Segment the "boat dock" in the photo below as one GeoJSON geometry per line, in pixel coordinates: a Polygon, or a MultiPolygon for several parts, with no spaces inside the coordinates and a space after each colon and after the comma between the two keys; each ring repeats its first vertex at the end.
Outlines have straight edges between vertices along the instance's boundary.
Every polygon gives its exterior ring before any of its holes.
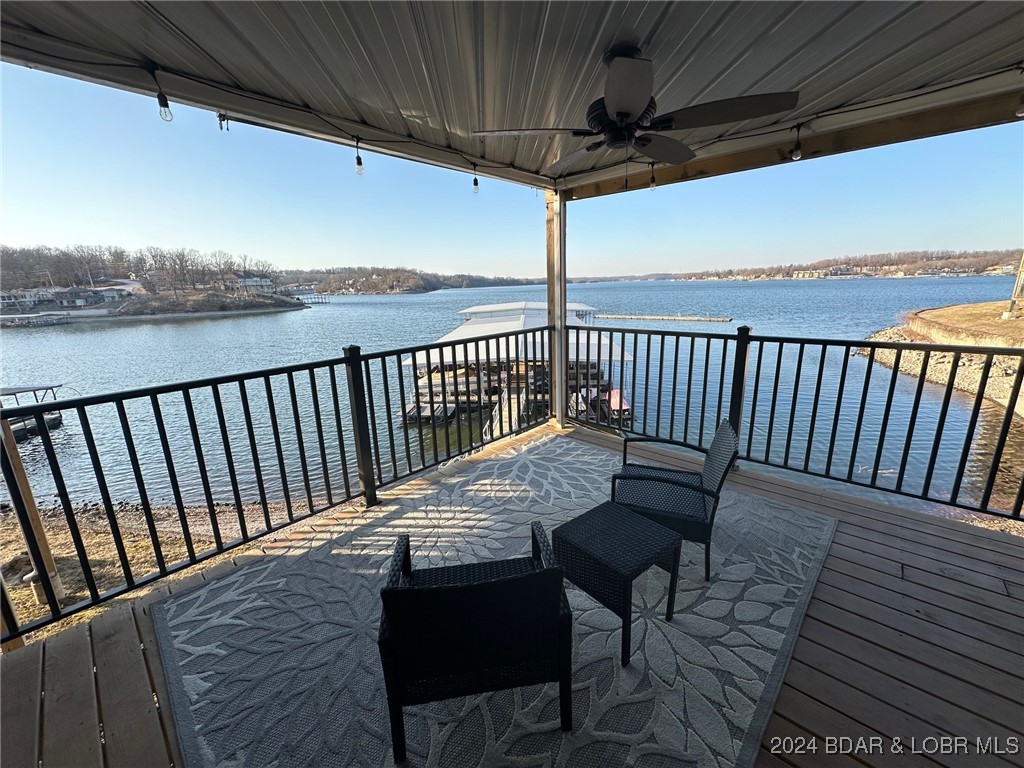
{"type": "Polygon", "coordinates": [[[725,323],[732,322],[732,317],[711,317],[689,316],[634,315],[614,314],[598,314],[594,317],[602,319],[643,320],[668,321],[691,322],[716,322],[725,323]]]}

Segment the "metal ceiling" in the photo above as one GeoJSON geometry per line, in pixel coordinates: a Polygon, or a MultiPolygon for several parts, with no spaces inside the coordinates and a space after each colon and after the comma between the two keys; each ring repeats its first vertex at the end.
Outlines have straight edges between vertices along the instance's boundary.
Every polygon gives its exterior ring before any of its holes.
{"type": "Polygon", "coordinates": [[[655,63],[655,94],[661,112],[704,101],[763,92],[797,90],[802,94],[795,112],[742,123],[672,133],[698,151],[696,161],[656,171],[662,183],[781,162],[800,122],[806,157],[1013,120],[1024,86],[1024,3],[728,2],[701,3],[453,2],[32,2],[5,0],[0,8],[0,55],[4,60],[150,94],[160,86],[170,99],[225,113],[235,119],[349,144],[359,135],[363,147],[465,171],[478,164],[481,174],[546,188],[567,188],[578,197],[622,190],[627,174],[650,175],[646,162],[628,162],[629,150],[597,150],[557,179],[541,176],[541,170],[588,140],[568,137],[475,137],[472,131],[508,127],[585,126],[586,106],[603,92],[602,54],[614,43],[633,42],[655,63]]]}

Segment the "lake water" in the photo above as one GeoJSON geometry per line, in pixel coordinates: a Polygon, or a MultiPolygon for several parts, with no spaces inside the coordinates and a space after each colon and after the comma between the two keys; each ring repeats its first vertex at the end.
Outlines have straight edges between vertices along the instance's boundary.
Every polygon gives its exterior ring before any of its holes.
{"type": "MultiPolygon", "coordinates": [[[[366,352],[429,343],[459,324],[458,311],[473,305],[545,298],[545,286],[509,288],[447,290],[423,295],[332,297],[331,302],[295,312],[232,318],[151,321],[134,323],[96,321],[49,328],[5,329],[2,334],[0,382],[4,386],[64,383],[63,395],[94,394],[339,357],[346,346],[357,343],[366,352]]],[[[568,300],[588,304],[607,314],[729,316],[732,323],[694,323],[606,320],[597,324],[662,330],[728,333],[740,325],[750,325],[756,334],[860,340],[881,328],[898,324],[905,312],[926,307],[1007,299],[1012,289],[1013,278],[978,277],[744,282],[691,282],[652,281],[574,284],[568,287],[568,300]]],[[[97,498],[75,426],[53,434],[71,490],[82,498],[97,498]]],[[[131,497],[134,485],[129,467],[115,463],[106,470],[114,497],[131,497]]],[[[23,453],[34,482],[46,468],[37,439],[23,445],[23,453]]],[[[958,395],[951,410],[951,422],[966,422],[972,399],[958,395]]],[[[923,473],[928,459],[927,446],[914,446],[910,471],[923,473]]],[[[108,421],[92,425],[102,443],[104,430],[119,431],[112,407],[108,421]]],[[[158,456],[158,442],[141,439],[140,456],[158,456]]],[[[992,429],[999,413],[987,406],[980,429],[992,429]]],[[[913,378],[899,377],[902,399],[913,397],[913,378]]],[[[202,488],[185,476],[182,490],[193,500],[202,488]]],[[[925,404],[938,402],[943,388],[928,385],[925,404]]],[[[210,477],[216,491],[228,479],[222,475],[210,477]]],[[[880,377],[883,391],[877,397],[872,388],[871,404],[884,397],[885,377],[880,377]]],[[[642,387],[633,393],[635,408],[646,393],[642,387]]],[[[901,405],[891,417],[897,419],[910,411],[901,405]]],[[[953,448],[940,459],[956,461],[953,448]]],[[[839,364],[829,361],[830,374],[839,364]]]]}

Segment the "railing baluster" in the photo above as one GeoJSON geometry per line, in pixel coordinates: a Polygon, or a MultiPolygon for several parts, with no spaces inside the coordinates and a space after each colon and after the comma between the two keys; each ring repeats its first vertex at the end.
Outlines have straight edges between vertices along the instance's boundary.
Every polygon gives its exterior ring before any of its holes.
{"type": "Polygon", "coordinates": [[[216,548],[218,552],[223,550],[223,545],[207,470],[201,444],[197,421],[195,415],[194,408],[189,389],[183,389],[182,394],[199,471],[216,548]]]}
{"type": "Polygon", "coordinates": [[[689,428],[690,424],[691,403],[691,399],[693,387],[693,376],[695,337],[688,338],[688,348],[687,388],[686,395],[684,421],[684,442],[691,444],[689,428]]]}
{"type": "Polygon", "coordinates": [[[1018,362],[1015,378],[1007,404],[1003,421],[997,441],[982,500],[979,506],[983,511],[987,510],[994,486],[1008,435],[1011,427],[1014,414],[1014,407],[1021,389],[1022,379],[1024,379],[1024,358],[1020,358],[1018,362]]]}
{"type": "Polygon", "coordinates": [[[709,380],[710,354],[710,347],[711,341],[708,337],[704,339],[705,351],[702,380],[701,407],[699,425],[698,445],[704,446],[705,426],[705,419],[707,407],[707,399],[709,380]]]}
{"type": "MultiPolygon", "coordinates": [[[[407,471],[406,474],[410,474],[413,472],[412,461],[412,454],[409,433],[409,425],[408,404],[406,399],[403,366],[400,356],[396,355],[395,362],[395,366],[398,380],[402,425],[402,429],[405,451],[407,471]]],[[[415,371],[415,361],[413,358],[413,367],[415,371]]],[[[415,381],[415,372],[413,377],[415,381]]]]}
{"type": "Polygon", "coordinates": [[[312,514],[315,508],[313,499],[301,424],[301,420],[293,372],[288,372],[286,376],[288,384],[290,401],[294,424],[301,470],[307,505],[307,514],[312,514]]]}
{"type": "Polygon", "coordinates": [[[392,464],[392,482],[399,478],[398,465],[398,461],[396,449],[390,392],[390,381],[387,373],[386,356],[382,355],[379,359],[381,371],[382,388],[384,397],[385,418],[388,428],[388,439],[390,456],[392,464]]]}
{"type": "Polygon", "coordinates": [[[372,445],[372,453],[375,469],[375,484],[380,485],[384,482],[381,460],[381,453],[379,445],[377,418],[373,395],[373,385],[369,360],[364,358],[361,366],[366,402],[366,409],[369,422],[369,428],[372,445]]]}
{"type": "Polygon", "coordinates": [[[715,428],[722,422],[723,401],[725,389],[726,361],[729,340],[722,340],[720,360],[721,364],[718,391],[717,406],[715,428]]]}
{"type": "MultiPolygon", "coordinates": [[[[146,522],[157,566],[161,575],[166,574],[166,567],[150,503],[136,449],[125,409],[123,400],[116,400],[115,405],[118,416],[130,463],[140,498],[140,503],[146,522]]],[[[45,420],[41,414],[37,414],[36,422],[40,436],[46,432],[45,420]]]]}
{"type": "Polygon", "coordinates": [[[265,530],[269,531],[273,527],[270,516],[269,507],[254,428],[250,404],[244,379],[240,379],[238,383],[239,395],[243,411],[243,417],[245,424],[259,497],[265,525],[265,530]]]}
{"type": "MultiPolygon", "coordinates": [[[[491,400],[490,385],[490,374],[489,365],[482,363],[480,352],[480,344],[479,340],[474,340],[474,352],[476,363],[476,373],[478,385],[477,410],[478,427],[480,431],[481,446],[485,443],[485,425],[483,419],[485,388],[486,390],[486,395],[489,405],[491,400]],[[484,370],[487,374],[487,381],[485,387],[484,376],[484,370]]],[[[493,412],[488,409],[488,413],[493,412]]]]}
{"type": "MultiPolygon", "coordinates": [[[[114,509],[88,416],[84,406],[78,406],[76,410],[105,511],[119,563],[127,585],[131,588],[135,583],[120,528],[114,509]]],[[[42,560],[33,560],[40,578],[50,582],[45,567],[41,567],[42,560]]],[[[14,485],[7,477],[8,491],[13,494],[15,490],[14,485]]]]}
{"type": "Polygon", "coordinates": [[[180,525],[185,542],[188,559],[190,563],[195,563],[197,560],[183,501],[181,494],[165,424],[157,394],[150,395],[150,400],[168,474],[169,481],[174,499],[180,525]]]}
{"type": "Polygon", "coordinates": [[[347,462],[347,454],[341,417],[341,408],[339,399],[335,364],[328,367],[337,436],[346,498],[349,499],[353,498],[349,475],[349,466],[347,462]]]}
{"type": "Polygon", "coordinates": [[[803,471],[808,472],[814,438],[819,404],[823,379],[824,369],[828,348],[824,343],[820,345],[820,353],[816,378],[814,394],[811,411],[811,417],[808,432],[808,439],[803,466],[803,471]]]}
{"type": "Polygon", "coordinates": [[[218,384],[211,387],[227,467],[237,513],[240,534],[243,541],[249,541],[247,526],[244,514],[244,507],[242,502],[232,454],[227,426],[218,384]]]}
{"type": "Polygon", "coordinates": [[[746,457],[752,457],[753,441],[755,431],[756,417],[756,411],[758,402],[764,342],[757,341],[757,361],[755,365],[755,370],[748,430],[748,435],[746,457]]]}
{"type": "Polygon", "coordinates": [[[660,436],[661,432],[660,428],[661,420],[664,378],[665,339],[665,335],[663,332],[660,336],[658,371],[659,375],[655,427],[655,435],[660,436]]]}
{"type": "Polygon", "coordinates": [[[773,438],[775,417],[777,405],[777,397],[779,390],[779,385],[783,358],[784,346],[782,342],[776,342],[777,346],[777,355],[774,372],[774,379],[771,397],[768,428],[767,431],[764,460],[770,463],[770,451],[773,438]]]}
{"type": "Polygon", "coordinates": [[[35,416],[37,431],[41,439],[46,457],[68,527],[91,599],[96,602],[99,596],[91,566],[81,533],[74,512],[59,463],[45,421],[43,412],[37,412],[35,416]]]}
{"type": "Polygon", "coordinates": [[[464,342],[462,346],[465,400],[464,405],[467,431],[469,439],[469,449],[472,450],[475,446],[472,422],[472,399],[470,395],[471,390],[470,377],[470,370],[468,348],[468,343],[464,342]]]}
{"type": "Polygon", "coordinates": [[[830,476],[839,426],[839,421],[845,393],[845,384],[847,375],[849,360],[851,356],[851,346],[848,344],[843,347],[843,356],[839,381],[837,387],[836,405],[834,411],[825,471],[825,476],[830,476]]]}
{"type": "Polygon", "coordinates": [[[883,455],[892,405],[899,374],[902,354],[902,349],[897,349],[895,355],[879,434],[877,448],[874,463],[872,470],[870,484],[875,487],[883,455]]]}
{"type": "MultiPolygon", "coordinates": [[[[895,490],[902,491],[903,484],[908,463],[921,401],[927,377],[927,371],[930,359],[930,351],[926,350],[923,354],[916,389],[900,463],[895,490]]],[[[985,381],[984,375],[981,382],[985,381]]]]}
{"type": "Polygon", "coordinates": [[[952,356],[950,370],[937,423],[931,452],[921,494],[925,498],[930,498],[930,487],[942,439],[944,427],[957,376],[959,370],[960,352],[956,351],[952,356]]]}
{"type": "Polygon", "coordinates": [[[277,416],[271,379],[268,375],[263,377],[275,448],[281,481],[282,492],[285,502],[286,512],[289,522],[294,521],[294,512],[292,506],[281,437],[277,416]]]}
{"type": "Polygon", "coordinates": [[[462,453],[463,447],[460,409],[462,404],[459,395],[458,372],[456,348],[454,344],[450,346],[452,371],[453,398],[454,416],[454,422],[456,429],[456,443],[458,455],[462,453]]]}
{"type": "MultiPolygon", "coordinates": [[[[420,469],[426,468],[426,463],[424,441],[424,424],[421,399],[419,369],[416,355],[419,353],[413,352],[412,357],[413,381],[413,398],[416,410],[415,422],[420,460],[420,469]]],[[[431,409],[430,419],[432,422],[433,414],[431,409]]]]}
{"type": "Polygon", "coordinates": [[[1011,512],[1011,516],[1015,518],[1021,518],[1022,506],[1024,506],[1024,476],[1023,475],[1021,481],[1011,512]]]}
{"type": "Polygon", "coordinates": [[[962,481],[968,461],[980,412],[988,382],[988,378],[993,362],[993,355],[986,355],[985,361],[979,380],[979,387],[975,397],[968,424],[965,433],[964,441],[951,493],[951,503],[956,503],[959,496],[962,481]]]}
{"type": "Polygon", "coordinates": [[[676,335],[673,353],[673,363],[672,367],[673,371],[672,384],[672,388],[670,402],[669,439],[674,439],[674,433],[676,410],[676,404],[678,383],[679,361],[680,335],[676,335]]]}
{"type": "Polygon", "coordinates": [[[448,387],[446,375],[446,366],[443,346],[437,348],[439,363],[439,374],[442,406],[443,412],[442,423],[444,431],[445,457],[447,459],[451,458],[450,426],[448,410],[448,404],[447,391],[448,387]]]}
{"type": "Polygon", "coordinates": [[[865,370],[863,387],[855,430],[847,476],[847,481],[852,481],[854,469],[856,464],[859,442],[864,418],[865,410],[869,394],[871,376],[873,371],[873,367],[876,348],[871,346],[865,370]]]}
{"type": "Polygon", "coordinates": [[[635,331],[633,334],[633,348],[632,355],[633,359],[631,383],[631,395],[634,399],[634,408],[632,414],[630,432],[636,432],[636,422],[635,405],[637,402],[637,380],[638,358],[638,335],[635,331]]]}
{"type": "Polygon", "coordinates": [[[793,388],[791,400],[790,416],[789,421],[783,461],[783,465],[788,467],[791,449],[795,423],[795,417],[799,395],[805,349],[805,344],[801,342],[798,348],[798,357],[793,382],[793,388]]]}
{"type": "Polygon", "coordinates": [[[433,377],[430,353],[430,347],[424,349],[426,364],[426,377],[428,388],[428,400],[430,413],[429,417],[429,421],[431,428],[431,438],[432,450],[434,459],[433,463],[437,464],[440,462],[438,450],[437,421],[437,417],[433,387],[433,377]]]}
{"type": "Polygon", "coordinates": [[[328,505],[332,506],[334,502],[327,457],[326,445],[322,419],[317,381],[314,368],[310,367],[308,372],[311,394],[312,405],[315,421],[322,473],[328,505]]]}
{"type": "Polygon", "coordinates": [[[512,356],[509,336],[504,336],[505,356],[505,365],[506,375],[504,393],[506,400],[506,408],[508,419],[507,428],[502,431],[503,436],[511,434],[513,428],[512,392],[514,387],[513,380],[512,356]]]}
{"type": "MultiPolygon", "coordinates": [[[[618,422],[618,428],[621,432],[623,428],[623,418],[625,398],[624,378],[625,376],[625,333],[623,330],[620,334],[619,385],[619,394],[620,398],[618,422]]],[[[609,341],[611,342],[613,335],[611,331],[609,333],[609,341]]],[[[630,423],[630,431],[632,431],[632,426],[630,423]]]]}
{"type": "Polygon", "coordinates": [[[647,430],[648,423],[649,401],[649,397],[651,386],[650,374],[651,358],[651,333],[645,332],[646,343],[645,360],[644,387],[644,409],[643,434],[649,434],[647,430]]]}

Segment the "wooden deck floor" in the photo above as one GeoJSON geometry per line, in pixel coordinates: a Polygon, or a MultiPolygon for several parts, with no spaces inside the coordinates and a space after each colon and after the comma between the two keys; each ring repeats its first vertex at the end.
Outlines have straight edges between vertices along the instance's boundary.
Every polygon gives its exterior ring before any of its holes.
{"type": "MultiPolygon", "coordinates": [[[[742,466],[729,480],[738,487],[837,517],[838,529],[812,599],[762,747],[759,766],[1024,765],[1024,738],[1012,748],[1024,725],[1024,539],[782,480],[742,466]],[[850,754],[827,754],[828,738],[847,737],[862,748],[850,754]],[[1002,750],[1003,754],[977,754],[978,738],[1002,750]],[[795,750],[800,744],[817,746],[817,752],[795,750]],[[893,752],[893,740],[899,738],[903,752],[893,752]]],[[[147,605],[155,599],[221,573],[232,564],[224,564],[186,580],[162,586],[154,595],[115,607],[92,621],[3,656],[0,667],[0,758],[4,768],[39,766],[125,766],[129,768],[181,765],[167,699],[147,605]]],[[[343,510],[290,533],[273,549],[353,512],[343,510]]],[[[574,435],[589,442],[615,446],[607,437],[577,430],[574,435]]]]}

